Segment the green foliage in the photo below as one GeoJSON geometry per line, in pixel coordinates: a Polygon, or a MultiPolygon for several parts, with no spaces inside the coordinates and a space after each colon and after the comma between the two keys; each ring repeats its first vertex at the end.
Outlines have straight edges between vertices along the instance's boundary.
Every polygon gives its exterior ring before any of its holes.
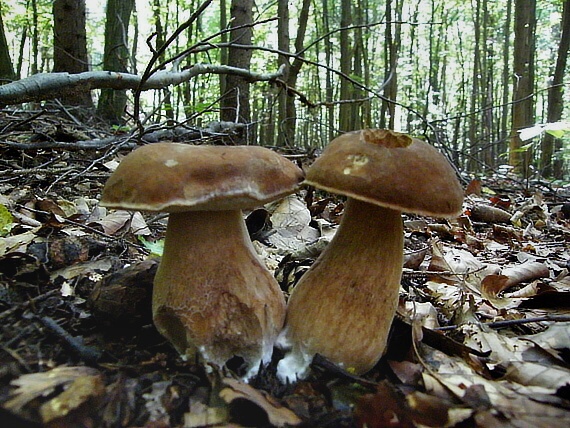
{"type": "Polygon", "coordinates": [[[559,122],[550,123],[542,124],[538,124],[531,127],[525,128],[519,131],[519,136],[522,141],[527,141],[532,139],[538,136],[542,136],[545,132],[549,134],[556,138],[560,138],[564,137],[566,133],[570,131],[570,122],[564,122],[559,122]]]}
{"type": "Polygon", "coordinates": [[[4,236],[8,234],[12,228],[13,226],[13,217],[9,211],[4,205],[0,204],[0,236],[4,236]]]}
{"type": "Polygon", "coordinates": [[[139,240],[143,245],[151,254],[152,255],[158,256],[162,256],[164,248],[164,239],[155,241],[149,241],[144,238],[145,237],[139,236],[139,240]]]}

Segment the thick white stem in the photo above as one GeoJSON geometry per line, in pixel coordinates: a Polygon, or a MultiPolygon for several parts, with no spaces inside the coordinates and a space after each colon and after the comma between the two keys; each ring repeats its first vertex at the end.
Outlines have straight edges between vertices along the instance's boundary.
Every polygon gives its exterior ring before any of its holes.
{"type": "Polygon", "coordinates": [[[159,331],[172,342],[179,352],[191,358],[197,352],[207,361],[222,365],[234,356],[242,357],[255,370],[260,361],[266,362],[270,359],[274,341],[284,322],[285,304],[283,294],[274,278],[258,258],[250,240],[240,211],[225,211],[172,213],[169,218],[163,254],[154,282],[153,305],[154,321],[159,331]]]}
{"type": "MultiPolygon", "coordinates": [[[[285,337],[292,346],[292,353],[289,362],[294,361],[302,365],[311,359],[315,353],[319,353],[345,368],[358,373],[364,373],[373,367],[384,352],[390,327],[397,305],[402,268],[403,250],[403,226],[400,212],[349,198],[347,202],[341,224],[332,241],[310,269],[301,279],[293,291],[288,304],[285,337]]],[[[286,359],[280,363],[280,371],[291,373],[286,367],[286,359]]],[[[303,367],[296,369],[302,373],[303,367]]]]}

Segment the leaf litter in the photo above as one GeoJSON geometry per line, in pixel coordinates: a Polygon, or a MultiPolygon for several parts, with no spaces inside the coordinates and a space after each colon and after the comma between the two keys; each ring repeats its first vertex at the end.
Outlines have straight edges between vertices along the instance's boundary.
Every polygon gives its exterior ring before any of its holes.
{"type": "MultiPolygon", "coordinates": [[[[15,421],[52,426],[153,426],[277,426],[399,427],[442,426],[565,426],[570,424],[570,260],[568,248],[570,218],[565,213],[569,190],[539,183],[531,188],[514,185],[511,177],[496,176],[469,184],[462,217],[449,221],[405,216],[405,262],[398,313],[394,322],[387,353],[372,371],[359,378],[317,357],[307,380],[282,384],[274,374],[280,351],[276,349],[273,362],[247,384],[239,380],[239,373],[181,359],[153,327],[150,314],[152,286],[165,229],[165,217],[103,209],[98,204],[101,188],[119,157],[114,150],[57,153],[48,149],[18,150],[0,146],[7,170],[0,178],[0,358],[0,405],[15,421]],[[73,171],[62,178],[60,172],[34,168],[56,157],[59,165],[73,171]]],[[[343,201],[329,194],[307,190],[245,215],[255,248],[276,277],[287,294],[334,235],[343,209],[343,201]]]]}

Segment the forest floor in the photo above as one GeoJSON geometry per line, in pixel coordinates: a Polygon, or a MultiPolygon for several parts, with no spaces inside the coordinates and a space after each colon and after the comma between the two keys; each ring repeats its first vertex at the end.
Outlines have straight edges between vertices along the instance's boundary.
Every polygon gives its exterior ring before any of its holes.
{"type": "MultiPolygon", "coordinates": [[[[5,426],[92,427],[288,427],[413,427],[418,426],[499,427],[570,427],[570,189],[543,182],[520,182],[500,172],[469,184],[462,217],[448,221],[405,215],[405,262],[398,315],[393,324],[388,351],[375,368],[361,378],[334,367],[325,360],[316,357],[308,379],[283,385],[276,377],[274,363],[245,384],[232,372],[182,360],[151,324],[150,295],[158,259],[153,253],[165,230],[165,216],[105,210],[97,205],[103,185],[119,161],[133,147],[127,144],[88,145],[81,142],[106,141],[121,137],[55,114],[2,111],[0,117],[0,415],[5,426]]],[[[293,196],[246,218],[257,249],[286,293],[313,261],[320,246],[334,231],[342,212],[342,199],[316,193],[308,207],[304,193],[293,196]]]]}

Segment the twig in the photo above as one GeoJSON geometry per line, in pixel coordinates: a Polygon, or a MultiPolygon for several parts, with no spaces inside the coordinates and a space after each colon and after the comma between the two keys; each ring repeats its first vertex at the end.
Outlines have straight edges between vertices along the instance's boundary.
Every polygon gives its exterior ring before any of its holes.
{"type": "MultiPolygon", "coordinates": [[[[508,320],[492,322],[482,323],[484,325],[493,328],[500,328],[526,324],[530,323],[545,322],[570,322],[570,315],[545,315],[545,316],[529,318],[521,319],[508,320]]],[[[432,330],[441,331],[445,331],[457,329],[461,325],[451,325],[447,326],[435,328],[432,330]]]]}
{"type": "Polygon", "coordinates": [[[101,358],[102,352],[95,348],[83,344],[83,339],[73,336],[64,329],[51,318],[46,316],[39,318],[39,321],[55,335],[66,343],[70,349],[74,352],[83,360],[88,363],[96,363],[101,358]]]}
{"type": "Polygon", "coordinates": [[[43,294],[30,299],[27,301],[20,304],[14,306],[0,313],[0,321],[12,315],[19,310],[27,308],[27,307],[47,298],[60,294],[60,289],[55,289],[47,292],[43,294]]]}

